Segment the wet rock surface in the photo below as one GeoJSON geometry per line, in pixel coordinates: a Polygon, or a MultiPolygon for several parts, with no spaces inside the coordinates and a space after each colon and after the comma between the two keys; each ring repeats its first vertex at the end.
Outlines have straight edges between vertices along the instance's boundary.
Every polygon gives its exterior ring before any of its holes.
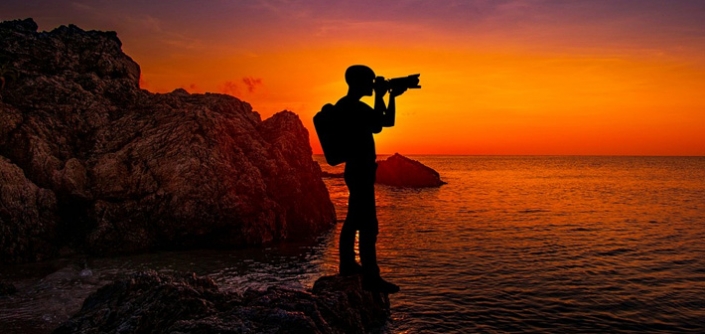
{"type": "Polygon", "coordinates": [[[427,187],[438,187],[447,183],[440,179],[439,173],[431,168],[422,164],[418,161],[405,157],[397,153],[382,161],[378,161],[378,166],[376,174],[376,183],[398,187],[422,188],[427,187]]]}
{"type": "Polygon", "coordinates": [[[55,257],[59,249],[71,249],[98,255],[139,252],[156,249],[179,249],[203,247],[238,247],[319,235],[335,223],[335,212],[321,177],[320,167],[313,161],[307,131],[295,114],[285,111],[263,121],[250,105],[230,96],[218,94],[190,94],[181,88],[167,94],[154,94],[139,88],[140,66],[121,51],[121,43],[115,32],[85,31],[73,25],[59,27],[49,32],[37,32],[36,22],[28,19],[0,22],[0,62],[4,86],[0,93],[0,263],[26,262],[55,257]]]}
{"type": "Polygon", "coordinates": [[[344,173],[334,173],[323,171],[322,173],[322,177],[325,178],[344,178],[344,173]]]}
{"type": "Polygon", "coordinates": [[[389,316],[389,301],[386,295],[372,293],[362,290],[359,276],[344,277],[336,276],[321,277],[310,291],[294,290],[272,287],[264,291],[248,290],[242,294],[222,292],[210,278],[193,275],[168,275],[149,271],[133,274],[103,287],[86,299],[80,311],[57,328],[54,333],[292,333],[363,333],[374,332],[386,323],[389,316]]]}

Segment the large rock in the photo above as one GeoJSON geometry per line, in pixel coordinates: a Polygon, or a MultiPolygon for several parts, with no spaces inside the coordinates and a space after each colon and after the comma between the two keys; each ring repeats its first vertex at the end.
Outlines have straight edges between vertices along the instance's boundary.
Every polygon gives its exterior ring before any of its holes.
{"type": "Polygon", "coordinates": [[[57,249],[56,212],[56,199],[52,191],[40,188],[26,178],[21,169],[0,155],[0,246],[3,262],[24,261],[34,261],[41,260],[55,256],[57,249]]]}
{"type": "Polygon", "coordinates": [[[248,290],[242,296],[220,291],[214,282],[207,277],[166,275],[153,272],[140,272],[103,287],[86,299],[80,311],[54,331],[55,334],[70,333],[292,333],[368,333],[377,329],[387,321],[389,314],[389,301],[387,295],[362,290],[359,276],[344,277],[330,276],[319,278],[311,292],[273,287],[263,291],[248,290]]]}
{"type": "Polygon", "coordinates": [[[0,64],[5,70],[0,74],[6,83],[0,101],[0,171],[13,180],[10,186],[3,185],[0,206],[0,262],[20,262],[44,257],[55,249],[67,246],[93,254],[110,254],[169,248],[208,247],[238,247],[294,238],[315,236],[335,223],[334,208],[321,178],[321,168],[313,161],[307,131],[295,114],[285,111],[263,121],[250,105],[231,96],[218,94],[190,94],[180,88],[169,94],[153,94],[139,88],[140,67],[121,51],[121,43],[114,32],[84,31],[73,25],[60,27],[50,32],[37,32],[37,24],[28,20],[0,22],[0,64]],[[19,217],[17,212],[25,212],[27,217],[19,217]],[[33,242],[24,238],[31,233],[33,242]]]}
{"type": "Polygon", "coordinates": [[[17,290],[14,285],[10,283],[0,282],[0,297],[8,296],[16,293],[18,291],[17,290]]]}
{"type": "Polygon", "coordinates": [[[414,188],[433,187],[438,187],[447,183],[440,179],[439,173],[431,168],[422,164],[418,161],[410,159],[395,152],[395,154],[382,161],[378,161],[378,166],[376,174],[376,183],[399,187],[410,187],[414,188]]]}

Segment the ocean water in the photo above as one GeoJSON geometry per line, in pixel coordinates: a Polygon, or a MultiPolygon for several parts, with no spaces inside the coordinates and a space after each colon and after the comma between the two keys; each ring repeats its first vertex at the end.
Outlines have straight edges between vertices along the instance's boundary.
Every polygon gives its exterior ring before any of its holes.
{"type": "MultiPolygon", "coordinates": [[[[437,170],[448,184],[436,189],[414,190],[377,186],[378,215],[380,223],[379,256],[384,276],[402,286],[402,291],[392,297],[393,319],[390,332],[412,333],[525,332],[582,333],[635,332],[705,333],[705,158],[681,157],[508,157],[480,156],[460,157],[418,156],[413,158],[437,170]]],[[[327,179],[327,183],[341,219],[344,215],[346,190],[342,179],[327,179]]],[[[331,173],[341,170],[321,164],[331,173]]]]}
{"type": "MultiPolygon", "coordinates": [[[[378,217],[380,222],[379,260],[384,276],[400,285],[403,290],[391,298],[394,318],[389,331],[405,333],[531,332],[574,333],[651,332],[705,332],[705,158],[677,157],[575,157],[417,156],[413,158],[437,170],[448,184],[436,189],[411,190],[377,186],[378,217]]],[[[347,193],[342,179],[326,179],[340,219],[344,218],[347,193]]],[[[340,172],[341,168],[331,168],[321,164],[328,172],[340,172]]],[[[327,253],[336,254],[332,247],[327,253]]]]}
{"type": "MultiPolygon", "coordinates": [[[[632,332],[705,333],[705,157],[567,157],[483,156],[410,156],[439,171],[447,185],[431,189],[402,189],[378,185],[376,191],[380,229],[378,255],[383,276],[401,286],[401,292],[391,297],[392,318],[384,333],[528,333],[628,333],[632,332]]],[[[341,224],[312,243],[274,245],[261,249],[222,251],[208,250],[157,253],[111,258],[86,259],[78,256],[38,264],[0,267],[0,279],[14,283],[20,292],[12,296],[0,298],[0,327],[3,333],[46,333],[79,309],[84,298],[100,286],[124,274],[140,270],[191,271],[214,278],[224,290],[233,291],[279,285],[295,288],[309,288],[317,277],[337,272],[337,237],[341,224]]],[[[345,218],[348,193],[342,178],[325,178],[340,221],[345,218]]],[[[341,173],[343,168],[326,166],[321,156],[314,157],[326,172],[341,173]]]]}

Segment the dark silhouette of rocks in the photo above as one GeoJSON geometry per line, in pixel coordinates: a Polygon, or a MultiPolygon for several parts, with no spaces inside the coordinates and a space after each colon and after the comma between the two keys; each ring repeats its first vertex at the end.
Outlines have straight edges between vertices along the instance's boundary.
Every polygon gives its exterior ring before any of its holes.
{"type": "Polygon", "coordinates": [[[376,173],[376,183],[398,187],[424,188],[422,187],[438,187],[447,183],[440,179],[439,173],[431,168],[415,160],[410,159],[395,152],[395,154],[382,161],[378,161],[378,167],[376,173]]]}
{"type": "Polygon", "coordinates": [[[9,283],[0,282],[0,297],[7,296],[14,294],[18,291],[17,290],[13,284],[9,283]]]}
{"type": "Polygon", "coordinates": [[[80,311],[57,328],[53,333],[277,333],[368,333],[380,327],[387,321],[389,314],[389,302],[386,295],[372,293],[362,290],[359,276],[344,277],[330,276],[320,278],[310,292],[273,287],[263,291],[248,290],[241,295],[221,291],[209,277],[199,277],[194,274],[181,276],[160,274],[152,271],[138,273],[104,286],[86,299],[80,311]]]}
{"type": "Polygon", "coordinates": [[[85,31],[73,25],[59,27],[50,32],[37,32],[36,22],[28,19],[0,22],[0,59],[13,71],[0,94],[0,262],[24,262],[54,257],[59,249],[71,249],[94,254],[128,253],[156,249],[178,249],[198,247],[237,247],[315,235],[335,224],[335,212],[321,177],[320,166],[313,161],[307,131],[295,114],[285,111],[263,121],[250,105],[231,96],[218,94],[190,94],[181,88],[167,94],[154,94],[139,88],[140,67],[121,50],[121,43],[115,32],[85,31]]]}

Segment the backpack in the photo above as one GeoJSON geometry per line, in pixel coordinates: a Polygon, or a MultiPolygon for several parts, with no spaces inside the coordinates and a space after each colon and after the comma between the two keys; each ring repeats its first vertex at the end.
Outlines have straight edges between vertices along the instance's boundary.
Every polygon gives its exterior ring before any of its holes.
{"type": "Polygon", "coordinates": [[[326,160],[329,165],[334,166],[346,161],[346,157],[348,150],[347,126],[346,126],[343,113],[335,106],[331,104],[325,104],[322,108],[313,118],[314,125],[325,156],[326,160]]]}

